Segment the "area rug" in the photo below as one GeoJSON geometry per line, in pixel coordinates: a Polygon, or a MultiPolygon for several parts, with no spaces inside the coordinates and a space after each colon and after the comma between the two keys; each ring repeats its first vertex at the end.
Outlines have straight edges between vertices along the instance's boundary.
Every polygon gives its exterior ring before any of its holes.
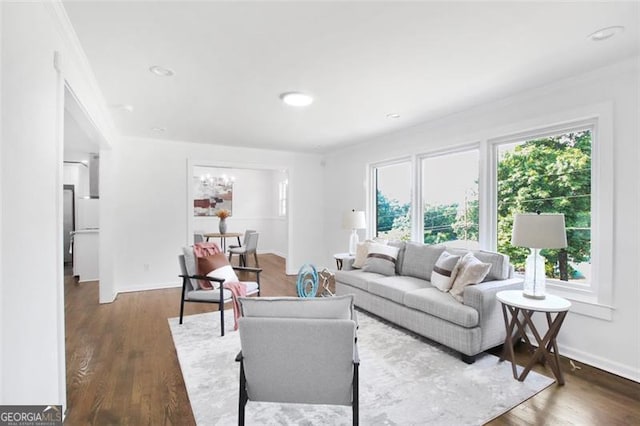
{"type": "MultiPolygon", "coordinates": [[[[360,424],[368,425],[481,425],[513,408],[553,383],[552,379],[532,371],[523,383],[513,379],[510,365],[489,354],[481,354],[473,365],[468,365],[461,361],[457,353],[371,316],[358,312],[358,346],[360,358],[360,424]]],[[[233,313],[227,310],[225,314],[227,329],[224,337],[220,337],[219,316],[218,312],[186,316],[181,326],[176,318],[168,319],[195,420],[198,425],[237,425],[239,366],[234,360],[240,349],[238,332],[233,332],[233,313]]],[[[261,403],[249,401],[246,408],[246,425],[351,425],[351,408],[339,406],[261,403]]]]}

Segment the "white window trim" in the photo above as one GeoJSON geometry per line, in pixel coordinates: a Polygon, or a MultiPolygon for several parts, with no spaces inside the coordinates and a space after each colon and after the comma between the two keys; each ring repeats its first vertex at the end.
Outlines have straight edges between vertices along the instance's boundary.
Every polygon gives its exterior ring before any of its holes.
{"type": "Polygon", "coordinates": [[[410,183],[411,203],[410,210],[412,217],[412,225],[411,238],[414,240],[416,232],[415,216],[416,212],[416,163],[415,156],[406,156],[397,158],[368,164],[369,173],[367,209],[367,238],[372,238],[376,236],[376,217],[377,213],[376,196],[377,185],[376,183],[375,172],[377,168],[396,165],[406,163],[410,164],[410,183]]]}
{"type": "Polygon", "coordinates": [[[602,103],[554,115],[556,124],[531,127],[526,130],[487,140],[481,165],[486,165],[481,182],[480,193],[486,196],[480,206],[481,246],[496,250],[497,218],[497,146],[507,143],[554,135],[580,128],[588,128],[592,129],[591,186],[591,244],[592,274],[591,283],[587,286],[569,285],[558,280],[547,280],[547,288],[549,293],[565,297],[574,302],[572,310],[582,314],[612,321],[613,311],[612,303],[613,289],[613,191],[613,116],[611,103],[602,103]]]}
{"type": "Polygon", "coordinates": [[[478,183],[479,181],[478,194],[479,200],[482,198],[480,192],[480,184],[482,169],[482,151],[480,142],[465,144],[420,154],[416,155],[415,180],[415,193],[411,195],[416,198],[415,205],[416,216],[417,220],[412,220],[412,241],[417,241],[422,243],[424,240],[423,234],[424,230],[424,201],[422,198],[422,185],[423,181],[422,170],[422,161],[426,159],[431,159],[447,155],[467,152],[473,150],[478,150],[480,164],[479,165],[479,170],[478,183]]]}

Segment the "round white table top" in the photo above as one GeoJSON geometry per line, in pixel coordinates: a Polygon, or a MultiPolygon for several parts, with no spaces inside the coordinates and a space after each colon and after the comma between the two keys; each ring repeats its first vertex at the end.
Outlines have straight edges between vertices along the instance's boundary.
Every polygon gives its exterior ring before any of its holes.
{"type": "Polygon", "coordinates": [[[496,296],[499,301],[505,304],[515,307],[528,310],[546,312],[559,312],[568,311],[571,306],[571,302],[568,300],[561,297],[549,294],[548,293],[544,299],[536,299],[525,297],[522,290],[508,290],[498,292],[496,296]]]}
{"type": "Polygon", "coordinates": [[[343,259],[355,258],[355,254],[343,253],[338,253],[334,254],[334,256],[335,259],[343,259]]]}

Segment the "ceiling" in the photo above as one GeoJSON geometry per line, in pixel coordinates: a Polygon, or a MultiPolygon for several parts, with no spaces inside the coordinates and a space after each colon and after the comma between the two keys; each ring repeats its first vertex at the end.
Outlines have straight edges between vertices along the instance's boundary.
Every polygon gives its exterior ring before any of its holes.
{"type": "Polygon", "coordinates": [[[410,126],[639,54],[639,2],[474,2],[256,1],[252,2],[232,1],[63,1],[121,135],[273,149],[321,152],[410,126]],[[282,104],[278,95],[288,91],[304,91],[315,97],[313,105],[298,109],[282,104]],[[586,37],[600,28],[621,24],[626,30],[611,39],[597,42],[586,37]],[[159,77],[148,70],[154,64],[174,70],[173,77],[159,77]],[[119,105],[132,105],[132,112],[115,106],[119,105]],[[387,114],[399,114],[400,118],[389,118],[387,114]]]}

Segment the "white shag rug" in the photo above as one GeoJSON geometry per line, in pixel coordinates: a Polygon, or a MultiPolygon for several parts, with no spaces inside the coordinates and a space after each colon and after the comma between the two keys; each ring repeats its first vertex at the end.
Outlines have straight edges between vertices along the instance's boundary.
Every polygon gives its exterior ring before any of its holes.
{"type": "MultiPolygon", "coordinates": [[[[552,379],[533,372],[522,383],[513,378],[510,365],[489,354],[480,354],[473,365],[465,364],[456,352],[358,311],[358,346],[360,358],[360,425],[481,425],[513,408],[553,383],[552,379]]],[[[226,336],[220,337],[219,312],[186,316],[181,326],[176,318],[168,319],[195,420],[198,425],[237,425],[238,406],[239,364],[234,359],[240,350],[239,333],[233,330],[233,313],[229,309],[225,314],[226,336]]],[[[351,407],[315,405],[263,403],[249,401],[246,407],[246,425],[351,425],[351,407]]]]}

